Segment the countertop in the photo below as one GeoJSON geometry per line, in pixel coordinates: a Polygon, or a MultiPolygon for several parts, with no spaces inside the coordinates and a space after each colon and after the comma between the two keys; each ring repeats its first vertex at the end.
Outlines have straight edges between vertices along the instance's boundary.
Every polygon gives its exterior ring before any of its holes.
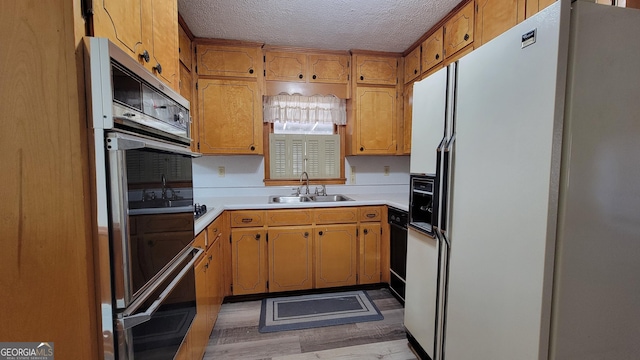
{"type": "Polygon", "coordinates": [[[226,197],[204,198],[196,199],[196,203],[207,205],[207,212],[195,221],[195,234],[197,234],[205,228],[219,215],[225,210],[248,210],[271,209],[296,208],[309,208],[355,206],[380,205],[387,205],[402,210],[408,211],[409,194],[405,193],[378,193],[374,194],[342,194],[354,200],[353,201],[333,202],[313,202],[291,203],[268,203],[268,196],[242,196],[226,197]]]}

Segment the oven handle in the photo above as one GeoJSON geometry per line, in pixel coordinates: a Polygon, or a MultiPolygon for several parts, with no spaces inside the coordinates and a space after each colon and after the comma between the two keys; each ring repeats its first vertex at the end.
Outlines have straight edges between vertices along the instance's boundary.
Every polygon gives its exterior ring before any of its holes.
{"type": "MultiPolygon", "coordinates": [[[[150,320],[153,315],[168,296],[178,284],[186,274],[186,273],[192,269],[194,264],[198,259],[200,255],[205,251],[199,248],[191,248],[197,251],[194,256],[188,263],[178,274],[158,297],[145,312],[135,314],[118,319],[123,329],[128,329],[150,320]]],[[[184,255],[188,257],[189,252],[184,255]]],[[[172,271],[166,271],[169,273],[172,271]]]]}
{"type": "Polygon", "coordinates": [[[193,157],[198,157],[202,155],[189,150],[188,146],[181,146],[166,142],[137,135],[132,135],[120,132],[109,132],[106,138],[106,148],[111,151],[147,148],[159,150],[193,157]]]}

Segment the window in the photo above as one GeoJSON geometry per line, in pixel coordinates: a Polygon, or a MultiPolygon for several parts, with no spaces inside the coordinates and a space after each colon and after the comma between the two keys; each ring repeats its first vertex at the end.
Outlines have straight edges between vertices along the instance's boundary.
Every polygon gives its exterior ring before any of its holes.
{"type": "Polygon", "coordinates": [[[312,180],[334,180],[343,178],[340,128],[346,123],[346,105],[344,100],[331,96],[315,96],[309,97],[298,95],[279,95],[264,98],[264,115],[265,123],[271,123],[269,131],[268,163],[265,180],[298,180],[303,172],[307,172],[312,180]]]}

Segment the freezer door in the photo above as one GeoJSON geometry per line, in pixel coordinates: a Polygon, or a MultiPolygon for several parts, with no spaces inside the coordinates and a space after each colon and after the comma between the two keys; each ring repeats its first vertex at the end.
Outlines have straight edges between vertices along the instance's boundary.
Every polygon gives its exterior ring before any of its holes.
{"type": "Polygon", "coordinates": [[[570,2],[562,0],[459,60],[458,68],[454,176],[452,184],[453,195],[451,209],[449,281],[444,359],[481,359],[504,360],[545,358],[548,349],[553,253],[555,244],[558,180],[565,81],[570,2]]]}
{"type": "Polygon", "coordinates": [[[447,91],[447,68],[444,68],[421,81],[414,83],[412,122],[412,147],[410,165],[410,172],[416,174],[426,174],[435,175],[436,171],[436,150],[442,140],[444,135],[447,91]]]}

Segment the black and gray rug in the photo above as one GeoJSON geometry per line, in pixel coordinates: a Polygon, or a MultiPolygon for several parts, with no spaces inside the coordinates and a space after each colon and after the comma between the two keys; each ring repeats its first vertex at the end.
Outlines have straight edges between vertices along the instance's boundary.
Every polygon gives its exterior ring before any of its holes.
{"type": "Polygon", "coordinates": [[[283,297],[263,299],[260,317],[259,329],[261,333],[303,329],[352,323],[382,320],[383,316],[371,300],[365,291],[350,291],[345,292],[283,297]]]}

